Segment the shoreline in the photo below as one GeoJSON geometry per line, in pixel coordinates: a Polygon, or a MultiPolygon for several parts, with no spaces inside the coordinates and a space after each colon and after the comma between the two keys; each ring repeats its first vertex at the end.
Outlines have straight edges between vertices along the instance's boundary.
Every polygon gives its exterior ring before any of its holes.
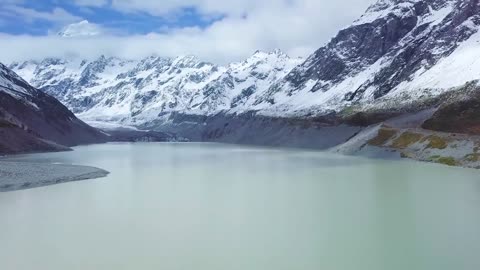
{"type": "Polygon", "coordinates": [[[0,162],[0,192],[9,192],[35,188],[58,184],[79,181],[88,180],[106,177],[110,173],[102,169],[87,166],[73,165],[38,163],[11,161],[7,159],[2,159],[0,162]]]}
{"type": "MultiPolygon", "coordinates": [[[[57,164],[10,160],[9,158],[17,155],[0,157],[0,193],[17,191],[36,188],[65,183],[103,178],[109,175],[110,172],[96,167],[77,165],[57,164]]],[[[348,156],[358,156],[368,158],[377,159],[414,160],[419,162],[434,163],[461,168],[479,169],[477,160],[471,164],[456,162],[452,164],[441,162],[425,158],[421,155],[424,151],[416,149],[418,152],[414,155],[410,147],[399,149],[385,143],[380,144],[374,143],[385,126],[379,126],[365,129],[360,132],[345,142],[334,147],[325,149],[320,149],[312,145],[311,147],[298,147],[286,145],[270,145],[250,144],[242,142],[208,141],[202,143],[215,143],[286,149],[321,151],[348,156]],[[408,156],[404,151],[410,150],[408,156]]],[[[415,146],[417,142],[411,142],[410,145],[415,146]]],[[[469,138],[471,136],[464,136],[463,139],[469,138]]],[[[199,143],[193,141],[184,143],[199,143]]],[[[406,131],[399,131],[400,134],[406,131]]]]}

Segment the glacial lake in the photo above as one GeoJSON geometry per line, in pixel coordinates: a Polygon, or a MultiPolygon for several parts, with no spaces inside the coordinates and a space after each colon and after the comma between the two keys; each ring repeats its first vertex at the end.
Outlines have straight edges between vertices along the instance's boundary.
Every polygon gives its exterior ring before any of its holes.
{"type": "Polygon", "coordinates": [[[72,152],[18,156],[14,160],[97,166],[112,172],[105,178],[0,194],[0,269],[11,270],[47,269],[52,270],[125,269],[202,270],[480,270],[480,171],[407,161],[379,160],[343,156],[320,152],[210,144],[139,143],[135,144],[109,144],[78,147],[72,152]]]}

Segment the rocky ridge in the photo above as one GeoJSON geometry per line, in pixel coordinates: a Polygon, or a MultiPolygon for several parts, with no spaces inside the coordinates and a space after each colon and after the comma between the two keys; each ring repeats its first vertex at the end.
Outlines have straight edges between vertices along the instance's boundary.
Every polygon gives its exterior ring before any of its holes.
{"type": "Polygon", "coordinates": [[[68,146],[100,142],[104,142],[108,139],[105,134],[91,127],[80,120],[62,104],[54,98],[31,86],[25,81],[12,71],[2,64],[0,64],[0,132],[2,139],[0,143],[0,153],[36,152],[50,150],[66,150],[68,146]]]}
{"type": "Polygon", "coordinates": [[[270,85],[284,76],[295,66],[301,63],[301,59],[292,59],[279,50],[269,52],[257,52],[244,61],[224,66],[204,62],[193,56],[183,56],[172,59],[154,56],[136,61],[104,56],[92,61],[80,60],[54,59],[50,58],[42,61],[28,61],[21,63],[14,63],[9,66],[37,88],[56,97],[81,118],[88,121],[98,121],[118,123],[129,125],[140,125],[157,119],[172,112],[187,112],[202,115],[210,115],[222,111],[242,112],[250,110],[256,99],[264,94],[270,85]]]}

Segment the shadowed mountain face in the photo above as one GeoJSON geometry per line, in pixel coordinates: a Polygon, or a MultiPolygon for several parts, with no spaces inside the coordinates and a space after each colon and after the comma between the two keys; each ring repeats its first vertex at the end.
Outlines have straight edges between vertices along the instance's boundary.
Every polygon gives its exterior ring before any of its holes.
{"type": "Polygon", "coordinates": [[[0,65],[0,131],[2,134],[2,140],[0,143],[0,153],[9,153],[54,150],[63,150],[68,146],[83,144],[102,142],[106,142],[107,136],[101,132],[89,126],[80,120],[56,99],[38,90],[31,86],[16,74],[1,63],[0,65]]]}

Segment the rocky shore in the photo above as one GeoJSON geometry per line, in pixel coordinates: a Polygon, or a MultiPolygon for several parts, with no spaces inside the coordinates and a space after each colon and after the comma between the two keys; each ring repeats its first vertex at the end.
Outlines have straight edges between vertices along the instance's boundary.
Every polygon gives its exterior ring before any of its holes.
{"type": "Polygon", "coordinates": [[[460,89],[453,89],[437,97],[425,97],[411,104],[399,104],[382,100],[369,107],[353,106],[339,113],[291,118],[264,116],[255,112],[236,114],[221,113],[209,116],[172,113],[166,121],[153,122],[143,128],[176,134],[195,142],[212,142],[281,147],[303,148],[335,152],[350,155],[359,155],[377,158],[407,158],[420,161],[438,163],[446,165],[473,168],[480,168],[480,128],[479,124],[480,106],[480,88],[476,82],[467,84],[460,89]]]}
{"type": "Polygon", "coordinates": [[[92,167],[84,166],[54,164],[42,163],[16,162],[5,160],[0,160],[0,192],[14,191],[39,187],[63,183],[105,177],[110,173],[104,170],[92,167]]]}

